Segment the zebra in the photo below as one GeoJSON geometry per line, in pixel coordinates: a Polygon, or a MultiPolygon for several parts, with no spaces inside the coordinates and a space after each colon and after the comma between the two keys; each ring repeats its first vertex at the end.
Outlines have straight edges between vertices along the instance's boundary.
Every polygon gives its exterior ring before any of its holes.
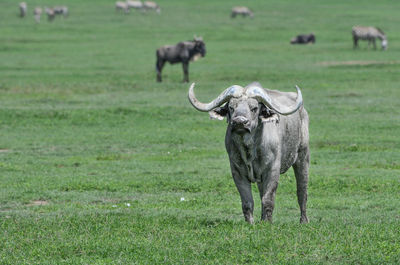
{"type": "Polygon", "coordinates": [[[149,10],[151,9],[155,10],[157,14],[160,14],[161,10],[158,4],[152,1],[144,1],[143,3],[143,7],[145,10],[149,10]]]}
{"type": "Polygon", "coordinates": [[[252,18],[253,18],[254,14],[248,7],[240,6],[236,6],[232,8],[231,13],[231,17],[234,18],[238,15],[242,15],[243,17],[248,16],[252,18]]]}
{"type": "Polygon", "coordinates": [[[19,2],[20,17],[22,18],[26,16],[27,10],[27,6],[26,2],[21,2],[20,4],[19,2]]]}
{"type": "Polygon", "coordinates": [[[126,2],[118,1],[115,4],[115,8],[117,12],[118,12],[122,10],[126,13],[129,13],[130,12],[128,4],[126,2]]]}
{"type": "Polygon", "coordinates": [[[53,8],[49,8],[45,7],[45,13],[46,13],[48,17],[48,21],[51,22],[53,21],[55,17],[55,13],[53,8]]]}
{"type": "Polygon", "coordinates": [[[40,23],[41,13],[42,15],[42,8],[40,7],[35,7],[34,12],[34,16],[36,23],[40,23]]]}
{"type": "Polygon", "coordinates": [[[57,6],[53,7],[53,8],[55,15],[63,15],[65,18],[68,17],[68,7],[66,6],[57,6]]]}
{"type": "Polygon", "coordinates": [[[353,47],[354,49],[358,47],[358,40],[368,40],[368,47],[372,43],[375,50],[376,50],[376,38],[380,39],[381,41],[381,45],[383,50],[387,50],[388,42],[386,36],[382,30],[376,27],[368,26],[370,27],[360,26],[354,26],[352,29],[353,43],[353,47]]]}

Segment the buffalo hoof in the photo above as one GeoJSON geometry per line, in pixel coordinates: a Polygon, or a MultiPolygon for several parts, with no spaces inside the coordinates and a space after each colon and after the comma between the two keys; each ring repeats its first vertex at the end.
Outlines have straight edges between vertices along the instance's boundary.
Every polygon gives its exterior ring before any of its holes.
{"type": "Polygon", "coordinates": [[[306,216],[302,216],[300,219],[300,224],[304,224],[309,223],[308,217],[306,216]]]}

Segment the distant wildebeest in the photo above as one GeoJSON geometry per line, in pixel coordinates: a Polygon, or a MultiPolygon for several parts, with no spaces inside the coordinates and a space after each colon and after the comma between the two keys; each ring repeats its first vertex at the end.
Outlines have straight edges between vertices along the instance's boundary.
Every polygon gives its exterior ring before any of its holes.
{"type": "Polygon", "coordinates": [[[387,48],[388,43],[387,38],[384,32],[380,29],[376,27],[370,27],[372,26],[367,27],[361,26],[354,26],[352,29],[353,43],[353,47],[354,49],[358,47],[358,40],[367,40],[368,42],[368,47],[372,43],[375,50],[376,50],[376,38],[380,39],[381,41],[381,45],[383,50],[386,50],[387,48]]]}
{"type": "Polygon", "coordinates": [[[127,3],[126,2],[118,1],[115,4],[115,8],[117,12],[120,11],[124,11],[125,13],[129,13],[129,8],[127,3]]]}
{"type": "Polygon", "coordinates": [[[144,11],[144,6],[142,2],[137,0],[130,0],[126,1],[126,3],[129,9],[132,8],[137,10],[144,11]]]}
{"type": "Polygon", "coordinates": [[[316,40],[315,37],[316,36],[312,33],[308,34],[304,34],[298,35],[295,37],[291,39],[290,43],[293,44],[306,44],[310,43],[314,44],[316,40]]]}
{"type": "Polygon", "coordinates": [[[27,13],[27,6],[26,2],[21,2],[20,4],[19,2],[19,6],[20,16],[21,18],[25,17],[27,13]]]}
{"type": "Polygon", "coordinates": [[[66,6],[57,6],[53,7],[53,8],[55,15],[63,15],[65,17],[69,16],[68,15],[68,7],[66,6]]]}
{"type": "Polygon", "coordinates": [[[161,11],[161,10],[158,4],[152,1],[144,1],[143,4],[143,8],[146,10],[155,10],[159,15],[161,11]]]}
{"type": "Polygon", "coordinates": [[[42,12],[42,8],[40,7],[35,7],[34,12],[34,17],[36,22],[39,23],[40,23],[40,20],[42,12]]]}
{"type": "Polygon", "coordinates": [[[48,17],[48,21],[52,22],[53,21],[55,17],[55,13],[53,8],[49,8],[45,7],[45,13],[46,13],[48,17]]]}
{"type": "Polygon", "coordinates": [[[238,7],[233,7],[231,11],[231,17],[234,18],[238,15],[242,15],[243,17],[248,16],[253,17],[254,15],[252,11],[247,7],[241,6],[236,6],[238,7]]]}
{"type": "Polygon", "coordinates": [[[204,57],[206,53],[206,49],[204,41],[200,38],[195,37],[193,41],[188,41],[180,42],[175,45],[169,45],[163,46],[156,50],[156,55],[157,59],[156,63],[157,81],[160,82],[162,81],[161,73],[165,62],[169,62],[171,64],[182,63],[183,67],[184,77],[184,82],[189,82],[189,74],[188,72],[189,62],[197,60],[198,57],[204,57]]]}
{"type": "Polygon", "coordinates": [[[194,82],[190,87],[188,96],[191,103],[198,111],[209,112],[211,118],[222,120],[226,116],[228,124],[225,139],[225,145],[229,157],[232,176],[241,197],[243,213],[246,221],[250,223],[254,222],[253,216],[254,202],[252,196],[251,183],[257,182],[262,205],[262,212],[261,219],[271,221],[275,203],[275,195],[280,175],[286,172],[289,168],[293,166],[297,185],[297,196],[301,214],[300,223],[308,223],[306,212],[309,160],[309,148],[308,115],[303,106],[302,93],[296,85],[297,94],[292,92],[283,92],[265,89],[255,81],[244,88],[236,85],[230,87],[225,90],[216,98],[209,103],[202,103],[194,96],[194,82]]]}

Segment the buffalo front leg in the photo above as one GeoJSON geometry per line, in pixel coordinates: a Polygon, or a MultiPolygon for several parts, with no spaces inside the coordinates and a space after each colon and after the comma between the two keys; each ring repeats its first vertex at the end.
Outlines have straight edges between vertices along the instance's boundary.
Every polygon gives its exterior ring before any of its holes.
{"type": "Polygon", "coordinates": [[[298,203],[300,208],[301,215],[300,219],[300,223],[308,223],[309,221],[306,213],[307,195],[308,180],[309,166],[309,150],[307,149],[300,153],[298,158],[293,167],[296,179],[298,203]]]}
{"type": "Polygon", "coordinates": [[[252,195],[251,186],[251,182],[250,182],[246,179],[239,176],[234,176],[234,181],[238,190],[240,194],[242,205],[242,210],[244,215],[245,221],[250,223],[251,224],[255,223],[254,222],[253,213],[254,207],[254,203],[252,195]]]}
{"type": "Polygon", "coordinates": [[[275,196],[278,185],[279,177],[279,173],[280,173],[278,169],[274,169],[267,173],[267,174],[258,185],[262,205],[261,220],[272,222],[272,216],[274,208],[275,202],[275,196]]]}
{"type": "Polygon", "coordinates": [[[189,63],[187,62],[183,62],[182,65],[183,66],[184,78],[183,82],[189,82],[189,72],[188,74],[189,63]]]}
{"type": "Polygon", "coordinates": [[[358,46],[358,39],[355,37],[353,37],[353,49],[356,49],[358,46]]]}
{"type": "Polygon", "coordinates": [[[161,74],[163,67],[165,63],[165,61],[161,59],[157,59],[156,66],[157,78],[157,82],[162,82],[162,78],[161,74]]]}

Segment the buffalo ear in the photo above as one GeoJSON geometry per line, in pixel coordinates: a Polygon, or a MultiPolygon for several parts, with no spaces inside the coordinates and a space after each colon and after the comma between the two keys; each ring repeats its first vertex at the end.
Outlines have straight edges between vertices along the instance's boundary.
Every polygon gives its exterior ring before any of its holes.
{"type": "Polygon", "coordinates": [[[222,120],[227,116],[229,112],[227,104],[226,103],[223,107],[219,107],[214,109],[210,111],[209,112],[210,119],[213,119],[222,120]]]}
{"type": "Polygon", "coordinates": [[[264,104],[261,104],[261,108],[259,113],[259,117],[260,117],[262,123],[279,123],[279,114],[265,106],[264,104]]]}

